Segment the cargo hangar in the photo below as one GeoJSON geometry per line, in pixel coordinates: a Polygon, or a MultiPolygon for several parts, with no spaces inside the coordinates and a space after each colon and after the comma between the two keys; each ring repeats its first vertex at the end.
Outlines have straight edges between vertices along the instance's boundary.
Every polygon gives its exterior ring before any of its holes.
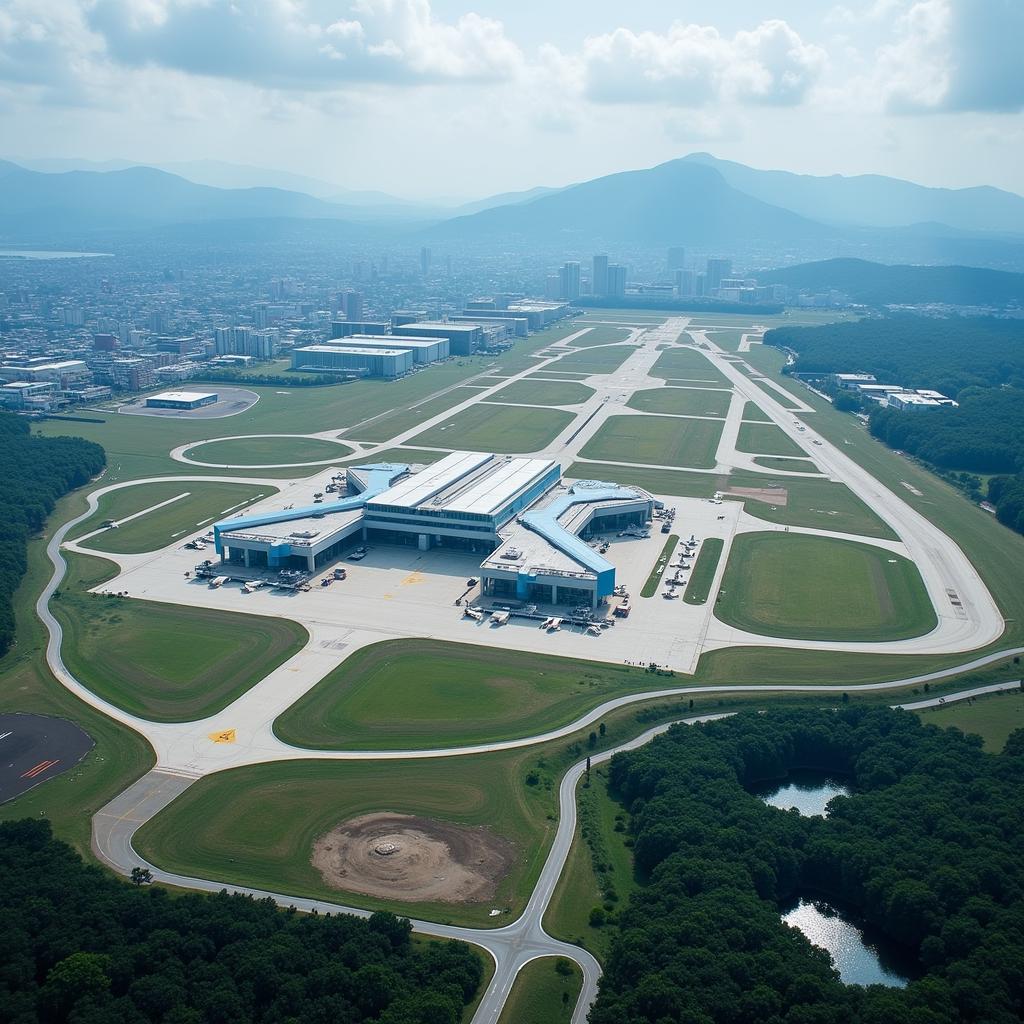
{"type": "Polygon", "coordinates": [[[651,519],[656,499],[639,487],[594,481],[563,482],[557,461],[458,451],[414,472],[404,464],[374,464],[348,468],[344,493],[329,503],[233,518],[215,524],[215,547],[222,561],[254,567],[298,569],[314,573],[359,545],[371,543],[479,553],[481,593],[486,597],[536,603],[598,606],[615,591],[615,567],[588,543],[597,533],[643,527],[651,519]]]}

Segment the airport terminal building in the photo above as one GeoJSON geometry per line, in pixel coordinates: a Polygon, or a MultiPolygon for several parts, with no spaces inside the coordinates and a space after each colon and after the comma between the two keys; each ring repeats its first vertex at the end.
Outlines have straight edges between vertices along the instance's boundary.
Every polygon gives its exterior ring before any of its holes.
{"type": "Polygon", "coordinates": [[[487,597],[521,602],[597,606],[615,590],[615,567],[587,542],[597,533],[645,525],[651,518],[655,500],[640,488],[593,481],[563,484],[559,465],[553,460],[522,458],[474,452],[455,452],[417,472],[402,464],[380,464],[349,468],[346,477],[347,492],[329,503],[226,520],[215,526],[215,547],[223,560],[254,566],[317,571],[359,544],[403,545],[425,550],[440,548],[480,554],[481,592],[487,597]]]}

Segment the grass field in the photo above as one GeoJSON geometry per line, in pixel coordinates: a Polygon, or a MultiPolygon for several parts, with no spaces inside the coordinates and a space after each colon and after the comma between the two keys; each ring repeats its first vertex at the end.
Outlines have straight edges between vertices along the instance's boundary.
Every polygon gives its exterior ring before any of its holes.
{"type": "Polygon", "coordinates": [[[716,617],[732,626],[759,634],[809,640],[877,641],[919,636],[934,628],[937,620],[916,567],[910,560],[869,545],[799,534],[757,533],[739,535],[734,539],[716,605],[716,617]]]}
{"type": "Polygon", "coordinates": [[[568,343],[573,346],[584,347],[606,345],[624,342],[629,338],[631,332],[627,329],[604,324],[600,324],[590,328],[586,333],[568,343]]]}
{"type": "Polygon", "coordinates": [[[669,536],[641,591],[641,598],[651,598],[656,594],[668,563],[669,558],[679,540],[678,534],[669,536]]]}
{"type": "Polygon", "coordinates": [[[700,351],[690,348],[671,348],[661,354],[650,372],[651,376],[673,379],[714,383],[727,383],[725,378],[700,351]]]}
{"type": "Polygon", "coordinates": [[[551,369],[565,372],[584,373],[588,375],[607,374],[614,372],[635,350],[634,346],[622,345],[585,349],[560,358],[556,363],[551,364],[551,369]]]}
{"type": "Polygon", "coordinates": [[[309,637],[302,625],[288,620],[90,594],[84,591],[108,579],[114,566],[104,560],[71,555],[67,578],[52,606],[65,631],[63,654],[69,670],[94,692],[127,711],[155,721],[191,721],[219,711],[303,647],[309,637]]]}
{"type": "Polygon", "coordinates": [[[353,453],[351,447],[336,442],[312,438],[282,437],[258,437],[216,441],[196,446],[185,452],[188,457],[206,463],[222,466],[232,465],[257,467],[263,465],[317,462],[323,460],[342,460],[353,453]]]}
{"type": "Polygon", "coordinates": [[[739,451],[753,454],[802,457],[808,453],[788,436],[776,424],[742,423],[740,427],[736,446],[739,451]]]}
{"type": "Polygon", "coordinates": [[[771,421],[769,417],[760,407],[757,403],[748,401],[745,405],[742,415],[743,421],[748,421],[770,423],[771,421]]]}
{"type": "Polygon", "coordinates": [[[915,712],[924,723],[944,728],[955,727],[966,733],[977,734],[983,738],[985,749],[993,753],[1001,752],[1010,734],[1017,729],[1024,728],[1024,692],[1012,691],[1007,693],[997,693],[975,698],[973,702],[961,701],[947,706],[924,709],[915,712]]]}
{"type": "Polygon", "coordinates": [[[594,390],[580,383],[523,379],[503,388],[483,400],[490,403],[517,403],[553,406],[576,405],[585,402],[595,394],[594,390]]]}
{"type": "Polygon", "coordinates": [[[582,973],[576,963],[565,958],[545,957],[530,962],[518,973],[497,1024],[557,1024],[561,1021],[570,1022],[582,984],[582,973]],[[559,972],[560,965],[565,973],[559,972]]]}
{"type": "Polygon", "coordinates": [[[354,653],[279,717],[274,725],[275,733],[288,744],[314,749],[424,749],[494,741],[532,735],[565,724],[610,696],[648,689],[650,679],[640,670],[629,667],[436,641],[411,639],[381,642],[354,653]]]}
{"type": "Polygon", "coordinates": [[[694,605],[704,605],[708,599],[725,543],[721,538],[708,538],[702,543],[683,595],[684,601],[694,605]]]}
{"type": "Polygon", "coordinates": [[[108,519],[119,520],[172,498],[179,498],[170,504],[143,515],[115,529],[109,529],[85,542],[84,546],[99,551],[114,553],[138,553],[158,549],[208,523],[276,491],[274,486],[183,481],[152,484],[126,488],[104,495],[99,501],[96,513],[74,531],[74,536],[80,536],[97,529],[108,519]]]}
{"type": "Polygon", "coordinates": [[[694,388],[666,387],[635,392],[626,404],[631,408],[646,412],[679,415],[724,417],[728,410],[731,397],[731,391],[694,388]]]}
{"type": "Polygon", "coordinates": [[[701,468],[714,468],[715,456],[722,429],[721,421],[706,419],[687,419],[648,415],[635,416],[610,416],[580,452],[584,458],[656,465],[701,468]]]}
{"type": "Polygon", "coordinates": [[[787,458],[771,456],[758,456],[753,460],[755,464],[771,471],[778,470],[814,474],[820,473],[819,469],[812,460],[804,458],[787,458]]]}
{"type": "MultiPolygon", "coordinates": [[[[401,407],[345,432],[343,436],[356,440],[371,442],[384,442],[480,394],[479,389],[468,387],[459,387],[451,390],[442,395],[415,404],[406,408],[401,407]]],[[[495,383],[501,379],[495,378],[495,383]]]]}
{"type": "Polygon", "coordinates": [[[555,409],[540,409],[529,407],[497,406],[481,404],[465,410],[447,421],[430,428],[411,439],[411,444],[504,453],[528,453],[545,447],[573,420],[573,414],[555,409]]]}
{"type": "Polygon", "coordinates": [[[528,379],[580,381],[586,380],[588,374],[566,372],[562,372],[543,370],[539,370],[529,375],[528,379]]]}

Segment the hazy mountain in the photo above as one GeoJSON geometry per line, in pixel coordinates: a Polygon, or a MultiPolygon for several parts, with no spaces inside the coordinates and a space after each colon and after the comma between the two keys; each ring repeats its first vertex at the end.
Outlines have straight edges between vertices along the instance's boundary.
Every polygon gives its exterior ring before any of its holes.
{"type": "Polygon", "coordinates": [[[695,162],[673,161],[650,169],[622,172],[574,185],[528,201],[493,208],[439,224],[428,232],[439,239],[465,240],[492,238],[576,242],[602,241],[663,246],[684,240],[689,245],[724,246],[738,242],[768,241],[783,245],[827,236],[831,230],[791,212],[765,203],[731,187],[717,171],[695,162]]]}
{"type": "Polygon", "coordinates": [[[227,190],[197,184],[156,169],[139,167],[107,172],[77,171],[53,174],[41,173],[0,161],[0,232],[29,239],[87,231],[134,230],[176,223],[275,217],[344,219],[347,208],[330,204],[305,194],[270,188],[227,190]]]}
{"type": "Polygon", "coordinates": [[[833,289],[843,292],[856,302],[872,305],[906,304],[915,305],[938,303],[995,307],[1024,306],[1024,274],[964,266],[887,265],[858,259],[835,259],[783,268],[758,274],[758,279],[766,283],[781,283],[798,290],[825,292],[833,289]]]}
{"type": "Polygon", "coordinates": [[[931,222],[966,231],[1024,235],[1024,197],[989,186],[955,189],[925,187],[908,181],[877,175],[815,177],[783,171],[761,170],[718,158],[706,153],[696,153],[684,158],[685,162],[714,168],[734,188],[763,201],[824,223],[878,227],[895,227],[931,222]]]}
{"type": "Polygon", "coordinates": [[[502,206],[519,205],[542,197],[560,192],[565,189],[539,186],[527,190],[502,193],[465,203],[447,211],[449,217],[458,216],[466,216],[489,209],[502,206]]]}

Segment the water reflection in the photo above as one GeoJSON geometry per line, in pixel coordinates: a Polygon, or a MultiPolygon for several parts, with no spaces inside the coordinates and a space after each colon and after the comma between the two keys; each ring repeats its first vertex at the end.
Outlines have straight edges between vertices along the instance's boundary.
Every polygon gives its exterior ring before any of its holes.
{"type": "Polygon", "coordinates": [[[914,969],[913,961],[879,936],[871,936],[845,918],[826,902],[801,899],[795,904],[783,909],[784,922],[799,929],[813,944],[828,951],[843,983],[865,985],[880,984],[892,987],[905,987],[914,969]]]}
{"type": "Polygon", "coordinates": [[[757,791],[757,795],[767,804],[784,810],[797,809],[802,816],[826,816],[826,806],[832,798],[838,795],[850,795],[851,789],[840,780],[826,776],[819,772],[792,771],[783,784],[772,783],[757,791]]]}

